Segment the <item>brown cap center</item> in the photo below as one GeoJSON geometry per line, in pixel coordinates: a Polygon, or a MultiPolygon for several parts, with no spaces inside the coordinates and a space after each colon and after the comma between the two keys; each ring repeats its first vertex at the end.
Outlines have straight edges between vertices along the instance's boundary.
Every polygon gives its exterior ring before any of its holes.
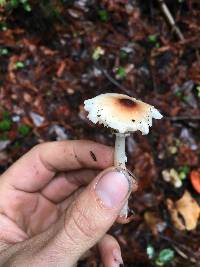
{"type": "Polygon", "coordinates": [[[120,98],[122,99],[119,99],[120,104],[121,104],[126,107],[131,108],[132,108],[138,104],[134,101],[130,99],[124,98],[120,98]]]}

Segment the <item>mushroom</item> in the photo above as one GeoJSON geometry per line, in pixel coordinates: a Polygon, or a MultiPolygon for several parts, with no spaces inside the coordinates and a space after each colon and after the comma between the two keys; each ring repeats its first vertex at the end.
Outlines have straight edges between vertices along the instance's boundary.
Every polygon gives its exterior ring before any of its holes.
{"type": "MultiPolygon", "coordinates": [[[[94,123],[104,124],[104,126],[112,128],[115,132],[116,137],[115,144],[114,165],[122,171],[126,170],[126,166],[127,158],[125,152],[125,138],[130,135],[130,133],[138,130],[142,132],[142,134],[149,134],[149,129],[152,125],[152,118],[161,120],[162,116],[158,110],[152,106],[141,101],[126,95],[113,93],[106,93],[84,101],[84,107],[88,114],[88,119],[94,123]]],[[[128,214],[128,201],[121,211],[119,216],[127,218],[128,214]]]]}

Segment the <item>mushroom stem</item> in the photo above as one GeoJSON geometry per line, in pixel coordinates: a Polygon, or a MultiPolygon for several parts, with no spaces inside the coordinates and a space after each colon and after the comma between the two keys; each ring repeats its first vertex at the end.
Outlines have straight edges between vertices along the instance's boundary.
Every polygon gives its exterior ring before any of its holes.
{"type": "Polygon", "coordinates": [[[125,152],[125,141],[126,135],[124,134],[116,133],[115,147],[114,164],[117,167],[124,169],[126,169],[126,165],[125,164],[127,160],[127,158],[125,152]]]}
{"type": "MultiPolygon", "coordinates": [[[[115,146],[114,163],[115,167],[120,168],[126,170],[126,165],[127,159],[125,151],[125,141],[127,134],[116,133],[115,146]]],[[[123,217],[127,218],[128,214],[128,201],[127,201],[124,206],[120,212],[120,216],[123,217]]]]}

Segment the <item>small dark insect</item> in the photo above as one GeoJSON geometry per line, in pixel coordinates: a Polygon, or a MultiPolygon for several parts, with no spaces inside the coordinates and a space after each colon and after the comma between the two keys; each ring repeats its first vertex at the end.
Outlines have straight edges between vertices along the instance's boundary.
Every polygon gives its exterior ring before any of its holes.
{"type": "Polygon", "coordinates": [[[132,122],[135,122],[134,118],[133,120],[132,118],[132,122]]]}
{"type": "Polygon", "coordinates": [[[91,150],[90,153],[90,154],[92,158],[96,163],[97,159],[95,155],[91,150]]]}

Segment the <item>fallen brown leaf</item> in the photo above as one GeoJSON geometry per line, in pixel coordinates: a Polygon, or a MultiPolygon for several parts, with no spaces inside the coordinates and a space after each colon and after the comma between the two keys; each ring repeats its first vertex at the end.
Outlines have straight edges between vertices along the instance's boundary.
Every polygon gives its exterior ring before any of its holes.
{"type": "Polygon", "coordinates": [[[195,229],[197,225],[200,214],[200,208],[197,202],[196,202],[188,191],[185,191],[184,195],[178,201],[174,202],[170,199],[167,199],[167,205],[169,212],[170,212],[172,221],[175,227],[180,230],[186,230],[190,231],[195,229]]]}
{"type": "Polygon", "coordinates": [[[144,215],[144,217],[145,221],[150,228],[153,234],[156,235],[159,233],[157,232],[162,232],[166,227],[166,223],[160,218],[156,212],[154,212],[146,211],[144,215]]]}

